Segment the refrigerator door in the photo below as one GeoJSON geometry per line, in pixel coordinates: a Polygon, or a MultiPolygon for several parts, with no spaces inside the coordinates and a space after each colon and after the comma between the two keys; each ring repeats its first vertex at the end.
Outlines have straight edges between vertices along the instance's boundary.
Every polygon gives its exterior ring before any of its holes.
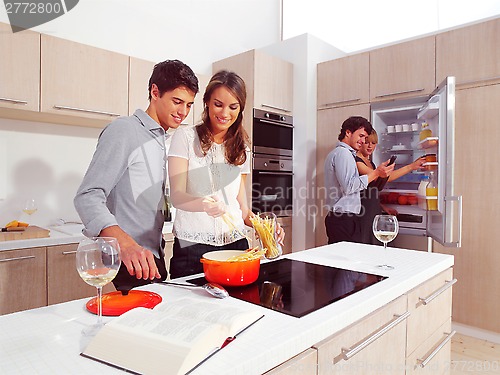
{"type": "Polygon", "coordinates": [[[422,141],[420,146],[425,149],[438,142],[436,146],[438,165],[437,165],[438,199],[437,210],[427,212],[427,234],[442,245],[452,247],[461,247],[462,207],[461,196],[456,196],[454,190],[454,149],[455,141],[454,137],[455,119],[455,77],[447,77],[437,88],[420,110],[417,117],[428,122],[435,136],[428,141],[422,141]]]}

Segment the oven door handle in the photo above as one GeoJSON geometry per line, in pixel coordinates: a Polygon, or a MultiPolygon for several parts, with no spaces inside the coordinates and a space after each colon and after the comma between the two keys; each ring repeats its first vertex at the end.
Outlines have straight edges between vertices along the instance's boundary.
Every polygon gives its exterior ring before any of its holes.
{"type": "Polygon", "coordinates": [[[255,170],[254,172],[255,172],[261,175],[292,175],[293,177],[293,172],[279,171],[274,172],[266,171],[255,170]]]}
{"type": "Polygon", "coordinates": [[[294,126],[289,124],[276,122],[268,120],[262,119],[256,119],[256,121],[269,124],[281,126],[291,128],[295,127],[294,126]]]}
{"type": "Polygon", "coordinates": [[[267,195],[262,195],[260,198],[261,201],[265,202],[276,201],[278,197],[278,195],[276,194],[269,194],[267,195]]]}

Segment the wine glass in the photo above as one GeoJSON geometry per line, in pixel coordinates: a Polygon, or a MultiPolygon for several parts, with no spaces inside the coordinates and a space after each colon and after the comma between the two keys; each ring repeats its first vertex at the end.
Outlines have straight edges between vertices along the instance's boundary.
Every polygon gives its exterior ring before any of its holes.
{"type": "Polygon", "coordinates": [[[28,215],[30,215],[34,214],[37,210],[37,203],[35,199],[29,199],[25,201],[24,206],[22,211],[28,215]]]}
{"type": "MultiPolygon", "coordinates": [[[[392,215],[376,215],[373,222],[373,232],[376,238],[384,244],[384,252],[387,248],[387,243],[392,241],[397,236],[399,229],[399,225],[396,216],[392,215]]],[[[395,268],[392,265],[382,264],[377,266],[379,268],[385,270],[391,270],[395,268]]]]}
{"type": "Polygon", "coordinates": [[[79,243],[76,254],[76,268],[81,278],[88,284],[97,287],[98,311],[97,323],[87,329],[83,329],[83,334],[87,336],[93,336],[103,326],[102,317],[102,287],[112,281],[118,272],[121,262],[119,245],[116,238],[108,237],[94,237],[84,239],[79,243]]]}

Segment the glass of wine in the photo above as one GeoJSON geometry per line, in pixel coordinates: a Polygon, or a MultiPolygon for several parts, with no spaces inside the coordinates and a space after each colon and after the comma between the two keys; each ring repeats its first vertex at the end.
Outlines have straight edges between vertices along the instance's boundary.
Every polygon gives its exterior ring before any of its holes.
{"type": "MultiPolygon", "coordinates": [[[[376,238],[384,244],[384,252],[387,248],[387,243],[392,241],[397,236],[399,229],[399,225],[396,216],[390,215],[376,215],[373,222],[373,232],[376,238]]],[[[382,264],[377,266],[379,268],[385,270],[391,270],[395,268],[392,265],[382,264]]]]}
{"type": "Polygon", "coordinates": [[[37,203],[35,199],[29,199],[25,201],[24,206],[22,211],[28,215],[30,215],[34,214],[37,210],[37,203]]]}
{"type": "Polygon", "coordinates": [[[97,323],[90,327],[83,330],[83,334],[87,336],[93,336],[103,326],[102,317],[102,287],[112,281],[118,272],[121,262],[119,245],[116,238],[108,237],[95,237],[84,239],[79,243],[76,254],[76,268],[81,278],[88,284],[97,288],[98,309],[98,314],[97,323]]]}

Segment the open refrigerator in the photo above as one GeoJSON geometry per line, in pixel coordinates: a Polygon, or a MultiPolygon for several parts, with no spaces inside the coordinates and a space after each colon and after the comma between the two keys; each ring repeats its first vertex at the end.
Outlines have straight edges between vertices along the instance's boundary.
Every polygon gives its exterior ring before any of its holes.
{"type": "Polygon", "coordinates": [[[401,233],[431,238],[445,246],[454,247],[461,247],[462,209],[462,197],[454,194],[454,164],[455,88],[455,77],[447,77],[430,96],[401,100],[395,100],[372,104],[371,113],[371,122],[378,134],[379,142],[372,157],[376,166],[387,160],[393,155],[397,156],[395,169],[405,166],[420,157],[425,156],[427,161],[423,165],[423,170],[414,171],[386,184],[381,194],[381,201],[384,205],[396,209],[401,233]],[[432,175],[437,185],[437,198],[419,195],[418,188],[424,176],[432,175]],[[428,205],[433,198],[434,204],[428,205]]]}

